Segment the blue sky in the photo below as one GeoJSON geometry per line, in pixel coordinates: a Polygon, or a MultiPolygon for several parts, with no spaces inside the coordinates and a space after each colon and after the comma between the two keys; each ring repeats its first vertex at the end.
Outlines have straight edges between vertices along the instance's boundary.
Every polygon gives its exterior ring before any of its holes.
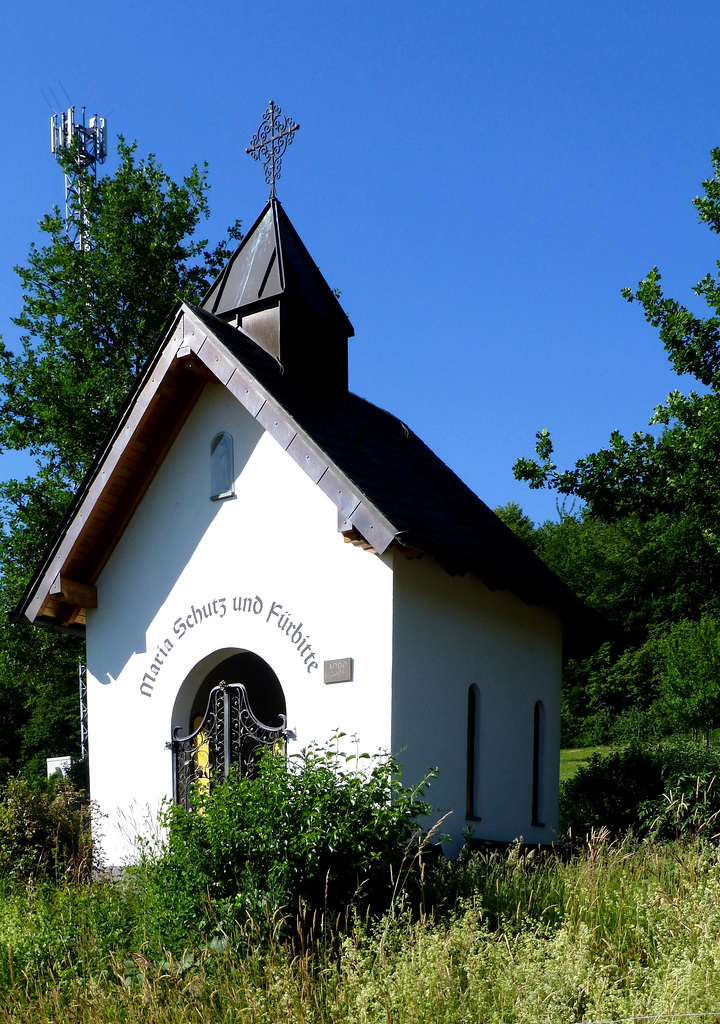
{"type": "MultiPolygon", "coordinates": [[[[562,0],[459,3],[298,0],[128,1],[122,5],[40,0],[22,6],[5,0],[0,93],[4,127],[0,178],[0,333],[14,345],[21,290],[12,266],[24,262],[41,215],[63,200],[63,177],[50,152],[49,114],[72,103],[108,118],[110,134],[137,140],[140,154],[155,152],[169,174],[182,177],[193,163],[209,162],[212,216],[206,231],[213,240],[239,215],[249,227],[267,197],[262,171],[244,152],[271,98],[302,126],[283,163],[277,195],[356,326],[350,357],[351,389],[400,416],[491,506],[514,499],[538,521],[554,515],[554,498],[512,480],[514,459],[533,452],[535,430],[550,427],[562,467],[605,444],[612,429],[644,429],[654,407],[673,387],[688,387],[673,374],[655,332],[619,294],[657,263],[668,294],[692,303],[691,286],[716,265],[717,240],[699,224],[691,202],[710,172],[710,149],[720,145],[719,2],[562,0]]],[[[22,461],[8,452],[0,456],[0,477],[23,473],[22,461]]]]}

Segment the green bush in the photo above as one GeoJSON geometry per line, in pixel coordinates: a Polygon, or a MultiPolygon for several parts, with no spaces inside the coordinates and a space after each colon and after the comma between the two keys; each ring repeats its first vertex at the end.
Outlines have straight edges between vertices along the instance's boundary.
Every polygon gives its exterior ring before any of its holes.
{"type": "Polygon", "coordinates": [[[716,840],[720,835],[720,749],[702,743],[685,741],[663,744],[661,748],[663,783],[663,790],[660,795],[649,799],[638,808],[641,832],[654,839],[670,840],[699,836],[716,840]]]}
{"type": "Polygon", "coordinates": [[[581,767],[573,777],[560,786],[560,812],[562,827],[570,830],[574,836],[582,837],[593,829],[605,826],[615,835],[621,835],[638,825],[639,807],[643,802],[659,797],[663,790],[662,765],[656,747],[633,744],[625,748],[603,755],[595,752],[586,766],[581,767]]]}
{"type": "Polygon", "coordinates": [[[594,754],[589,763],[561,786],[560,807],[562,825],[579,838],[604,826],[616,837],[631,829],[642,838],[672,839],[700,835],[714,839],[720,831],[716,821],[720,816],[720,749],[689,741],[673,740],[650,745],[634,744],[606,755],[594,754]]]}
{"type": "Polygon", "coordinates": [[[410,869],[420,840],[416,820],[430,811],[421,788],[409,790],[402,787],[397,763],[389,756],[346,755],[331,747],[313,746],[286,759],[267,752],[260,759],[255,779],[242,778],[233,772],[209,794],[197,791],[193,813],[174,805],[166,810],[163,822],[168,834],[164,850],[141,866],[153,905],[150,914],[167,937],[169,928],[177,936],[191,926],[203,931],[214,923],[228,925],[239,919],[269,920],[275,913],[336,915],[352,904],[363,910],[381,911],[387,908],[395,890],[410,869]]]}
{"type": "Polygon", "coordinates": [[[32,786],[22,778],[10,778],[0,790],[0,876],[21,880],[70,878],[77,879],[88,877],[93,869],[92,810],[83,793],[67,781],[51,781],[41,786],[32,786]]]}

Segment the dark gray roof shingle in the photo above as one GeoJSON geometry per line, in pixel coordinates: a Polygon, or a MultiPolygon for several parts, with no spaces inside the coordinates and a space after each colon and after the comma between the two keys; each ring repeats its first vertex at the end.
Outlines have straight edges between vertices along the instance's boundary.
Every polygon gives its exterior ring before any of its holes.
{"type": "Polygon", "coordinates": [[[396,417],[350,392],[340,395],[308,395],[285,378],[279,363],[242,333],[206,311],[196,308],[192,310],[321,450],[394,528],[397,541],[405,545],[431,554],[452,574],[471,572],[492,589],[510,589],[529,604],[545,604],[561,615],[577,641],[597,624],[594,616],[577,597],[491,510],[419,437],[396,417]]]}

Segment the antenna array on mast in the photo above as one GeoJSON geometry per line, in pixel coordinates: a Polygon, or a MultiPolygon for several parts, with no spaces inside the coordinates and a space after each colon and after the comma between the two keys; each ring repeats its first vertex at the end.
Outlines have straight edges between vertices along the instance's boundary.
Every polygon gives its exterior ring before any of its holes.
{"type": "Polygon", "coordinates": [[[66,230],[78,249],[88,248],[87,225],[87,213],[82,188],[83,172],[89,172],[95,181],[97,177],[97,163],[103,163],[107,156],[107,123],[105,118],[99,118],[95,113],[85,124],[85,107],[82,107],[82,122],[75,122],[75,109],[72,105],[66,113],[51,115],[51,150],[57,161],[64,157],[65,179],[65,216],[66,230]],[[71,215],[73,209],[78,215],[75,220],[71,215]]]}

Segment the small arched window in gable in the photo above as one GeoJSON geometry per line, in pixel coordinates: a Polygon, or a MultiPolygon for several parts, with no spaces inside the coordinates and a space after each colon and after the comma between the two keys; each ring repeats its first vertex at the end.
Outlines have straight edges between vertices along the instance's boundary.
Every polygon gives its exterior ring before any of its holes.
{"type": "Polygon", "coordinates": [[[216,501],[234,496],[234,466],[233,443],[232,435],[226,432],[221,432],[214,437],[211,443],[211,500],[216,501]]]}

